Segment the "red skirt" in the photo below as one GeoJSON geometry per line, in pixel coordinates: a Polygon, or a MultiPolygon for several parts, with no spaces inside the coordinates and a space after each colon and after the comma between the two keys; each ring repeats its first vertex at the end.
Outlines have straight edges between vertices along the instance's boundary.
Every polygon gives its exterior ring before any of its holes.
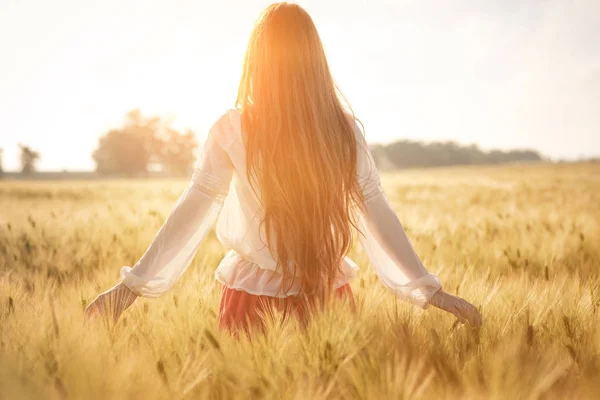
{"type": "MultiPolygon", "coordinates": [[[[241,329],[247,330],[251,327],[258,328],[263,328],[263,322],[262,315],[268,316],[273,315],[273,311],[277,310],[284,313],[284,318],[291,314],[303,320],[307,315],[307,308],[304,302],[299,300],[298,296],[292,296],[281,298],[263,295],[254,295],[241,290],[232,289],[224,285],[222,291],[219,309],[218,324],[220,329],[228,330],[235,333],[241,329]]],[[[334,298],[348,301],[352,311],[356,310],[353,294],[350,285],[348,283],[336,289],[334,298]]]]}

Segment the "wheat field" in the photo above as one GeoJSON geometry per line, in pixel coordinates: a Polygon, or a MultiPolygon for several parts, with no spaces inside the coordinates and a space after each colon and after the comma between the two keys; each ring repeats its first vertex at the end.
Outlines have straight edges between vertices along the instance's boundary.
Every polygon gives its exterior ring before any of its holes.
{"type": "Polygon", "coordinates": [[[355,314],[340,306],[316,316],[304,331],[294,321],[270,324],[265,335],[235,339],[215,329],[221,287],[212,274],[225,251],[212,233],[204,242],[193,263],[172,290],[159,299],[139,299],[116,324],[100,321],[84,322],[83,313],[86,304],[117,281],[121,265],[133,265],[148,246],[187,181],[0,181],[0,399],[393,399],[543,399],[600,398],[600,164],[538,165],[412,170],[384,176],[384,186],[420,257],[430,271],[438,274],[446,290],[469,299],[482,310],[485,325],[477,331],[456,323],[452,316],[436,309],[421,310],[395,299],[377,279],[359,245],[349,254],[362,268],[352,284],[359,313],[355,314]]]}

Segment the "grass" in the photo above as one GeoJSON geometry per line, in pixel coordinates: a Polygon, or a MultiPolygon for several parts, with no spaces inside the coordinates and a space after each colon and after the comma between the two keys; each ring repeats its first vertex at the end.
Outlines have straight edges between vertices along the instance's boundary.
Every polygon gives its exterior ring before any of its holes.
{"type": "Polygon", "coordinates": [[[272,324],[265,335],[237,341],[215,329],[220,290],[212,274],[225,251],[212,233],[202,246],[190,268],[170,292],[158,299],[139,299],[117,324],[83,322],[83,309],[88,302],[117,281],[120,266],[134,264],[151,241],[187,181],[0,182],[0,398],[87,399],[223,398],[306,399],[334,398],[353,399],[405,398],[539,399],[599,398],[600,390],[600,164],[568,164],[439,169],[406,171],[384,177],[384,186],[426,267],[441,278],[446,290],[464,297],[481,307],[485,324],[479,332],[457,324],[452,316],[434,308],[421,310],[397,300],[378,282],[360,246],[352,249],[351,256],[362,268],[352,285],[359,311],[357,316],[342,308],[317,315],[303,334],[295,323],[272,324]]]}

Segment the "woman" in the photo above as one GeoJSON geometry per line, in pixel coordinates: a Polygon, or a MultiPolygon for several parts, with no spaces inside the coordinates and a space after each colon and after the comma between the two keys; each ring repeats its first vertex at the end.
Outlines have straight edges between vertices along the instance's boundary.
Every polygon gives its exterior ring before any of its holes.
{"type": "Polygon", "coordinates": [[[189,266],[199,246],[219,215],[216,231],[218,238],[230,250],[217,268],[215,278],[223,284],[219,315],[219,327],[234,331],[261,323],[260,315],[276,308],[302,315],[315,302],[326,303],[332,293],[354,304],[349,283],[358,267],[345,256],[352,244],[353,227],[357,229],[360,242],[382,283],[396,295],[423,308],[431,304],[454,314],[460,321],[479,326],[482,318],[476,308],[464,300],[444,292],[437,277],[427,271],[415,253],[385,194],[364,137],[349,107],[344,104],[331,76],[319,35],[309,15],[299,5],[280,3],[268,7],[259,18],[252,33],[246,54],[235,110],[229,110],[213,125],[202,148],[191,181],[144,255],[133,268],[125,267],[121,270],[122,281],[96,298],[86,309],[87,316],[110,311],[115,319],[139,296],[156,297],[166,292],[189,266]]]}

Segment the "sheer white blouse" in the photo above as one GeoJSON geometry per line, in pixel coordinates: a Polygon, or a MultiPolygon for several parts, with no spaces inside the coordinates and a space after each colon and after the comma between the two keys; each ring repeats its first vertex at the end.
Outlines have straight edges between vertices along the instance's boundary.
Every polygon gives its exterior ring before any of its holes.
{"type": "MultiPolygon", "coordinates": [[[[216,269],[215,278],[228,287],[254,294],[282,297],[299,294],[299,278],[286,293],[280,293],[281,275],[276,269],[276,260],[266,244],[264,229],[260,224],[264,215],[259,200],[251,189],[246,173],[246,154],[242,135],[240,114],[235,110],[228,110],[211,128],[201,148],[190,183],[179,199],[149,247],[133,268],[123,266],[121,273],[123,283],[136,294],[145,297],[158,297],[167,291],[188,268],[201,243],[218,218],[216,232],[218,240],[229,250],[216,269]]],[[[397,296],[426,309],[431,298],[442,287],[436,275],[428,272],[414,251],[398,218],[390,205],[383,189],[373,160],[362,132],[355,123],[358,152],[357,178],[365,196],[366,212],[358,212],[359,228],[365,235],[359,234],[359,240],[381,282],[397,296]]],[[[343,261],[342,270],[335,282],[336,288],[348,283],[355,275],[359,267],[346,256],[343,261]]]]}

